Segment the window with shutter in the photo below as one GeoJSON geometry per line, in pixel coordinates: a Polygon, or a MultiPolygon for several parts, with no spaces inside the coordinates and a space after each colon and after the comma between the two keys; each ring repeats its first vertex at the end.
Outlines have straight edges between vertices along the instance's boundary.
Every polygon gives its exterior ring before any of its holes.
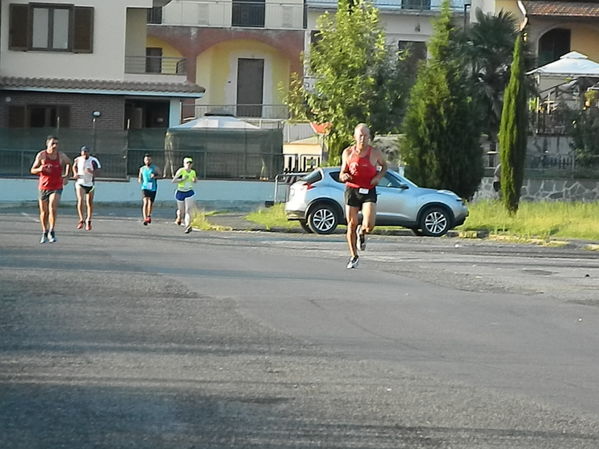
{"type": "Polygon", "coordinates": [[[10,4],[9,15],[10,24],[9,25],[9,49],[23,51],[27,50],[29,46],[28,43],[28,23],[29,9],[28,5],[18,4],[10,4]]]}
{"type": "Polygon", "coordinates": [[[27,50],[46,51],[67,51],[89,53],[93,52],[93,37],[94,7],[76,7],[72,5],[56,4],[31,4],[11,4],[9,18],[9,49],[23,51],[27,50]]]}
{"type": "Polygon", "coordinates": [[[74,7],[74,24],[73,28],[74,32],[73,41],[73,52],[90,53],[93,51],[93,17],[94,9],[91,7],[74,7]]]}

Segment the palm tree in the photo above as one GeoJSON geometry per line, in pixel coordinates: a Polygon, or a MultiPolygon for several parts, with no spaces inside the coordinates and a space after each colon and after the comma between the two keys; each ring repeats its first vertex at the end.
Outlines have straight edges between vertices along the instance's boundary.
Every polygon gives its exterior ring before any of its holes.
{"type": "Polygon", "coordinates": [[[509,79],[509,72],[513,54],[514,44],[517,34],[517,22],[512,14],[503,10],[496,15],[483,13],[480,9],[476,9],[476,23],[467,29],[463,38],[464,55],[471,72],[472,79],[483,119],[483,128],[491,142],[495,142],[499,126],[503,101],[503,94],[509,79]]]}

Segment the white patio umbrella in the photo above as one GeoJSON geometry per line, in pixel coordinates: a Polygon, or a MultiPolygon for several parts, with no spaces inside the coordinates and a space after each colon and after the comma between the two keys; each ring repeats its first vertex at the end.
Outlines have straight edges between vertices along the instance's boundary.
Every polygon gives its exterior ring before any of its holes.
{"type": "Polygon", "coordinates": [[[205,116],[190,121],[183,124],[171,127],[172,128],[180,129],[211,128],[221,129],[225,128],[230,129],[258,129],[260,128],[249,123],[231,116],[205,116]]]}
{"type": "Polygon", "coordinates": [[[540,76],[565,77],[579,78],[580,77],[599,77],[599,63],[591,60],[585,55],[574,51],[572,51],[562,56],[558,60],[550,63],[527,72],[528,75],[535,74],[540,76]]]}

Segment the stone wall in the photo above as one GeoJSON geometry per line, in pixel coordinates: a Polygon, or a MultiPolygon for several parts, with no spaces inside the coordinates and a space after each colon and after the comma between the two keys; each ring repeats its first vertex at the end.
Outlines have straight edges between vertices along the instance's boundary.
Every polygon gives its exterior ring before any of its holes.
{"type": "MultiPolygon", "coordinates": [[[[586,202],[599,201],[599,181],[593,180],[559,179],[525,179],[522,189],[521,200],[526,201],[582,201],[586,202]]],[[[474,200],[489,199],[499,197],[492,187],[493,177],[486,177],[482,179],[478,192],[475,195],[474,200]]]]}

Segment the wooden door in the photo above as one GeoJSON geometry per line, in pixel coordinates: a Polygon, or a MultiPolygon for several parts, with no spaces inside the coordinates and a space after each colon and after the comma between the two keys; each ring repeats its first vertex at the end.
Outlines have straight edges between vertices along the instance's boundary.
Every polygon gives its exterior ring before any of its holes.
{"type": "Polygon", "coordinates": [[[240,58],[238,62],[237,87],[237,116],[244,117],[262,117],[263,93],[264,65],[264,59],[258,59],[240,58]]]}

